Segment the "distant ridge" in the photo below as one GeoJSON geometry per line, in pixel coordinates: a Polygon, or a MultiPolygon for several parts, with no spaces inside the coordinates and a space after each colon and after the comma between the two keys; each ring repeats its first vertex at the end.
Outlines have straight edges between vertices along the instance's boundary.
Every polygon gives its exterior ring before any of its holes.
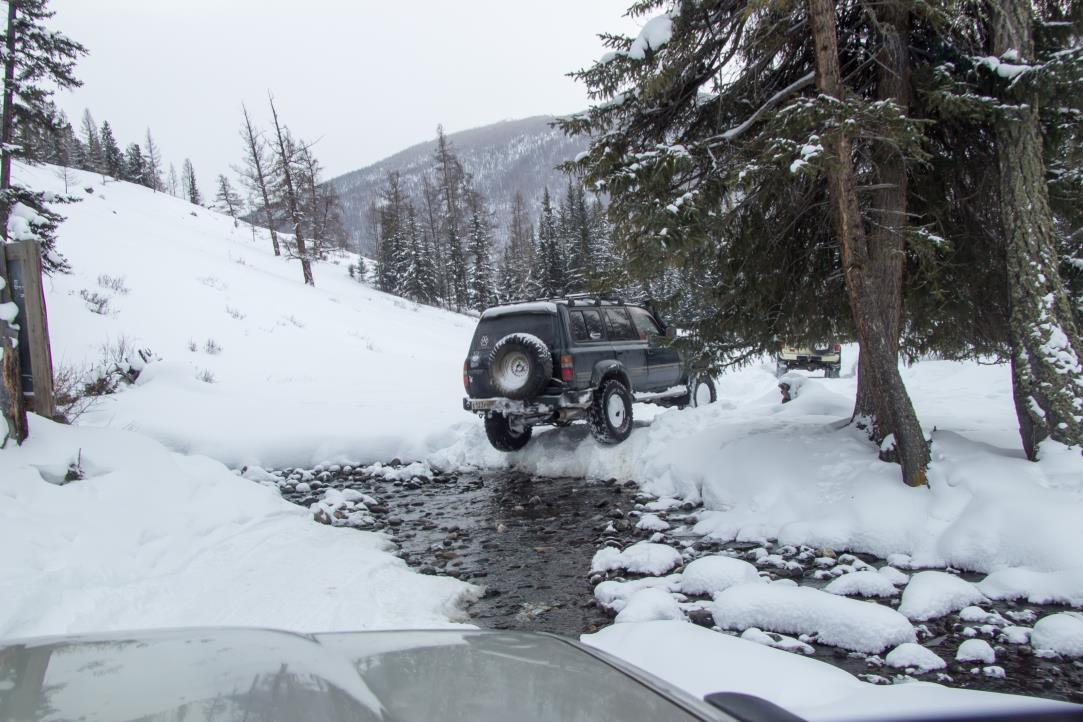
{"type": "MultiPolygon", "coordinates": [[[[521,191],[529,206],[533,217],[537,216],[544,187],[548,185],[552,194],[558,197],[567,181],[565,176],[555,168],[559,163],[573,158],[587,147],[587,138],[569,138],[556,128],[549,127],[554,116],[535,116],[529,118],[505,121],[447,134],[467,172],[473,176],[475,188],[485,196],[495,214],[497,243],[503,243],[510,214],[511,202],[517,189],[521,191]]],[[[377,199],[388,172],[397,170],[410,194],[420,196],[421,177],[431,166],[436,143],[434,127],[433,139],[411,146],[369,166],[345,174],[328,181],[336,187],[342,204],[347,232],[365,251],[370,250],[366,214],[371,201],[377,199]]]]}

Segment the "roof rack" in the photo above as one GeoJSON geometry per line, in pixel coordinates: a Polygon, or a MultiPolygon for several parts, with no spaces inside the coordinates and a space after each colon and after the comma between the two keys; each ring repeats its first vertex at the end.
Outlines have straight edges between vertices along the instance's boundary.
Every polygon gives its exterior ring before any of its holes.
{"type": "Polygon", "coordinates": [[[541,302],[564,303],[570,306],[600,306],[605,304],[614,305],[623,305],[624,301],[620,297],[604,294],[576,293],[562,296],[550,297],[541,297],[513,300],[507,302],[503,305],[511,305],[525,303],[541,302]]]}

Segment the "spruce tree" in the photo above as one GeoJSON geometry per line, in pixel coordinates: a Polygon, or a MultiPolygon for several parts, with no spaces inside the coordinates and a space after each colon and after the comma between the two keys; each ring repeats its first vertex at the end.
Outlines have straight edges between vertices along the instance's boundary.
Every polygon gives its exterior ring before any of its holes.
{"type": "Polygon", "coordinates": [[[101,128],[100,135],[102,165],[101,172],[120,180],[124,174],[124,156],[114,136],[108,121],[104,121],[101,128]]]}
{"type": "Polygon", "coordinates": [[[539,291],[543,297],[554,297],[562,295],[566,292],[565,261],[556,218],[547,186],[544,190],[538,232],[537,258],[539,269],[539,291]]]}
{"type": "Polygon", "coordinates": [[[469,252],[471,257],[471,264],[469,284],[469,296],[471,308],[479,311],[494,305],[496,298],[494,286],[494,272],[492,267],[490,225],[482,199],[476,193],[471,196],[470,208],[471,212],[469,252]]]}
{"type": "Polygon", "coordinates": [[[127,147],[124,154],[123,159],[121,176],[123,180],[139,184],[143,184],[146,179],[146,160],[139,145],[135,143],[131,143],[127,147]]]}

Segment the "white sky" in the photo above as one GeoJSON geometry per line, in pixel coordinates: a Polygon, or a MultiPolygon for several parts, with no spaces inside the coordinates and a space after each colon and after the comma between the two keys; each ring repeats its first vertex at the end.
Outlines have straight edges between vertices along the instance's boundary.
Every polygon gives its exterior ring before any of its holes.
{"type": "Polygon", "coordinates": [[[563,74],[589,64],[604,52],[597,32],[638,33],[638,22],[621,17],[630,0],[406,0],[383,2],[360,0],[53,0],[54,26],[89,49],[76,71],[85,86],[56,97],[78,131],[84,107],[89,108],[98,124],[108,119],[120,143],[141,142],[148,125],[167,160],[179,167],[186,156],[191,158],[203,191],[210,191],[214,176],[240,161],[242,147],[238,135],[243,100],[260,125],[267,123],[266,91],[273,91],[281,117],[300,138],[319,141],[315,150],[330,177],[362,167],[415,143],[434,137],[438,122],[451,132],[507,119],[578,111],[589,104],[583,87],[563,74]]]}

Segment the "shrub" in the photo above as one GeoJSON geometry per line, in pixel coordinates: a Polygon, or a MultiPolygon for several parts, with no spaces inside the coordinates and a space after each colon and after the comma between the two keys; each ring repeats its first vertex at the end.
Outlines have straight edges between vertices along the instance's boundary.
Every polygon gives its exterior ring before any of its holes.
{"type": "Polygon", "coordinates": [[[101,315],[108,315],[110,311],[109,305],[111,300],[109,296],[102,295],[96,292],[92,292],[86,289],[82,289],[79,294],[83,299],[87,307],[92,312],[101,315]]]}
{"type": "Polygon", "coordinates": [[[131,290],[124,284],[125,278],[122,276],[111,276],[107,274],[100,274],[97,280],[99,287],[116,292],[121,295],[127,295],[131,290]]]}

